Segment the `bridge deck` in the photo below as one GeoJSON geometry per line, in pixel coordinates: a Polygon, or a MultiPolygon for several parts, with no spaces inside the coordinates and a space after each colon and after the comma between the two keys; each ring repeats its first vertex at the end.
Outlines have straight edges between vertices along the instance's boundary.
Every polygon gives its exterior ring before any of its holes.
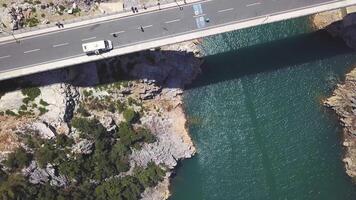
{"type": "MultiPolygon", "coordinates": [[[[35,71],[30,72],[22,69],[31,68],[49,63],[81,57],[83,62],[98,59],[107,56],[113,56],[111,53],[100,56],[88,57],[82,52],[81,43],[106,39],[112,40],[114,45],[114,49],[123,49],[126,47],[136,46],[150,41],[157,41],[181,35],[185,35],[203,30],[214,28],[234,22],[239,21],[247,20],[283,12],[288,12],[292,10],[301,9],[336,2],[345,2],[345,0],[341,1],[321,0],[244,0],[210,0],[188,5],[181,5],[182,9],[177,7],[148,13],[144,13],[117,19],[96,24],[83,26],[79,27],[21,39],[20,44],[13,41],[0,43],[0,79],[8,78],[35,72],[35,71]],[[111,33],[117,33],[118,37],[113,37],[111,33]],[[17,75],[7,73],[18,71],[17,75]],[[144,31],[140,30],[142,25],[144,31]]],[[[141,46],[138,49],[152,48],[152,46],[141,46]]],[[[39,69],[36,71],[44,71],[44,69],[39,69]]],[[[153,46],[160,46],[158,43],[153,46]]]]}

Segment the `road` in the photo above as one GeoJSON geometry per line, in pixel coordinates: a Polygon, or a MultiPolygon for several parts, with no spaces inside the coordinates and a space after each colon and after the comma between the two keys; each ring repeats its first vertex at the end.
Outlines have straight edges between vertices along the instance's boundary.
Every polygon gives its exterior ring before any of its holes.
{"type": "Polygon", "coordinates": [[[220,0],[209,0],[198,3],[186,5],[182,5],[172,8],[147,13],[137,14],[96,24],[89,25],[68,29],[64,29],[57,32],[53,32],[32,37],[24,38],[18,43],[14,41],[0,43],[0,73],[15,70],[21,68],[32,67],[37,65],[76,57],[86,55],[82,52],[81,43],[105,39],[112,40],[115,49],[141,43],[147,41],[151,41],[189,33],[235,21],[246,20],[260,16],[271,15],[275,13],[284,12],[294,9],[299,9],[316,5],[323,4],[336,1],[324,0],[220,0]],[[111,33],[117,33],[118,37],[113,37],[111,33]],[[206,18],[210,18],[210,22],[205,22],[206,18]],[[140,28],[142,25],[144,32],[140,28]]]}

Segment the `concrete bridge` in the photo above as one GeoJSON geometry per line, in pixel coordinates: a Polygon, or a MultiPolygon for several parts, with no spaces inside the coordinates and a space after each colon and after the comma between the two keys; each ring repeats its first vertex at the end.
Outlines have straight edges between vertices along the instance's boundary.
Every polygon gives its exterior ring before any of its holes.
{"type": "Polygon", "coordinates": [[[356,0],[228,0],[206,0],[202,1],[188,0],[169,5],[162,5],[160,9],[156,8],[151,8],[137,14],[124,16],[111,16],[94,19],[71,24],[65,24],[63,30],[55,27],[17,34],[0,38],[0,80],[2,80],[88,62],[162,46],[244,28],[303,16],[338,8],[342,8],[356,4],[356,0]],[[113,41],[115,47],[112,51],[98,55],[87,56],[82,52],[81,43],[105,39],[113,41]],[[119,37],[113,37],[112,33],[116,33],[119,37]]]}

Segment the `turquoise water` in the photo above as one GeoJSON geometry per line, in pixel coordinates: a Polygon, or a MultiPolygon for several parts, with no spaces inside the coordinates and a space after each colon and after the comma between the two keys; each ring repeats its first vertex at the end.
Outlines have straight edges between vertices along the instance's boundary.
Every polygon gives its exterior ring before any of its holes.
{"type": "Polygon", "coordinates": [[[191,200],[280,199],[346,199],[356,199],[356,188],[345,174],[341,160],[342,150],[340,143],[340,133],[342,129],[338,126],[337,119],[333,112],[321,105],[321,100],[330,95],[335,85],[343,79],[343,75],[351,69],[356,57],[341,41],[330,37],[325,32],[312,32],[305,17],[243,30],[207,38],[203,45],[206,52],[206,60],[203,66],[203,72],[185,93],[185,108],[190,122],[189,129],[198,151],[197,155],[192,159],[183,161],[177,171],[176,177],[172,181],[172,200],[191,200]]]}

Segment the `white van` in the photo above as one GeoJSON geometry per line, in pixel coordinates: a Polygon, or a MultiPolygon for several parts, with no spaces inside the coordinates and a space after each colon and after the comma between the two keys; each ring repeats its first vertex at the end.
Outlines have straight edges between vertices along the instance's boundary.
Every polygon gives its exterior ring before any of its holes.
{"type": "Polygon", "coordinates": [[[89,54],[99,54],[103,52],[108,51],[113,49],[113,45],[111,41],[109,40],[100,40],[102,41],[98,41],[87,43],[82,44],[82,46],[84,53],[89,54]]]}

